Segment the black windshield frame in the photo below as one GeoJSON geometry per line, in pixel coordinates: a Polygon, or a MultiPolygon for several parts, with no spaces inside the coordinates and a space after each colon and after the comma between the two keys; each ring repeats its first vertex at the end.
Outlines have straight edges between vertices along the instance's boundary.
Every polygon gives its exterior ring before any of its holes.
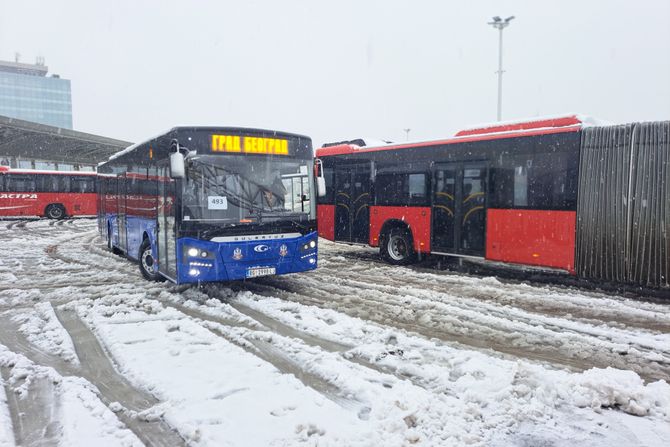
{"type": "Polygon", "coordinates": [[[313,163],[311,159],[281,156],[264,155],[260,156],[227,154],[195,156],[188,160],[186,179],[182,180],[180,207],[183,222],[205,222],[220,225],[236,225],[255,222],[260,223],[275,220],[302,220],[315,218],[314,182],[313,163]]]}

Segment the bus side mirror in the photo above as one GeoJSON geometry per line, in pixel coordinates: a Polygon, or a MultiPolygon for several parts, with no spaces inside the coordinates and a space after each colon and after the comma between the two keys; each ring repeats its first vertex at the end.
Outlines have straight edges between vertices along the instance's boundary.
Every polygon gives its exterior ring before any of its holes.
{"type": "Polygon", "coordinates": [[[326,187],[325,178],[323,177],[317,177],[317,189],[318,197],[324,197],[326,194],[326,187]]]}
{"type": "Polygon", "coordinates": [[[321,159],[315,159],[315,166],[317,174],[316,180],[317,182],[317,197],[324,197],[326,194],[326,184],[325,179],[323,173],[323,167],[321,159]]]}
{"type": "Polygon", "coordinates": [[[181,179],[185,178],[185,166],[184,155],[179,152],[175,152],[170,155],[170,177],[174,179],[181,179]]]}
{"type": "Polygon", "coordinates": [[[172,153],[170,155],[170,177],[174,179],[181,179],[185,178],[185,158],[182,152],[179,144],[177,140],[172,140],[170,149],[172,153]]]}

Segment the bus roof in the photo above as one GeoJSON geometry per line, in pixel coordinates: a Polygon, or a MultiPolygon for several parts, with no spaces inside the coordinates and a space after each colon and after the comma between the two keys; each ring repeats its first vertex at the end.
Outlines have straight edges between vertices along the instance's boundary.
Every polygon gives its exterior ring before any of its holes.
{"type": "Polygon", "coordinates": [[[443,139],[400,143],[368,147],[363,147],[351,144],[343,144],[319,148],[316,152],[316,157],[365,152],[405,149],[419,147],[461,143],[538,135],[580,131],[583,127],[594,125],[596,120],[575,114],[565,116],[547,117],[482,125],[457,132],[454,137],[443,139]]]}
{"type": "MultiPolygon", "coordinates": [[[[286,132],[265,129],[238,127],[204,126],[178,126],[170,129],[147,140],[137,143],[110,156],[108,160],[113,160],[123,155],[132,151],[137,148],[153,142],[159,143],[161,141],[169,141],[175,138],[185,137],[191,135],[199,133],[210,133],[215,132],[270,136],[294,139],[306,139],[311,141],[310,137],[304,135],[286,132]]],[[[103,162],[98,165],[105,163],[103,162]]]]}

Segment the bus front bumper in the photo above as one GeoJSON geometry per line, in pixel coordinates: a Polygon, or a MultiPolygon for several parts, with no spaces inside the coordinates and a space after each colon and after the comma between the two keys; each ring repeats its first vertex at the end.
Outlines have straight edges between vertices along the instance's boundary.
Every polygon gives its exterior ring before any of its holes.
{"type": "Polygon", "coordinates": [[[317,233],[313,232],[303,236],[289,239],[248,241],[244,242],[213,242],[190,238],[180,238],[177,243],[177,284],[187,283],[216,282],[251,279],[259,276],[278,275],[313,270],[317,265],[317,233]]]}

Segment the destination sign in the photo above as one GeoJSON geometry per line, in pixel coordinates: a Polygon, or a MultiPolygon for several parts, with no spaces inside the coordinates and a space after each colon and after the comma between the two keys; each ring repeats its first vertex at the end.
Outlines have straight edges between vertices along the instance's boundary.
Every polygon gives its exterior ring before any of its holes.
{"type": "Polygon", "coordinates": [[[245,136],[225,135],[221,135],[213,134],[211,140],[211,147],[213,152],[245,153],[252,154],[285,155],[289,155],[288,146],[288,140],[284,139],[245,136]]]}

